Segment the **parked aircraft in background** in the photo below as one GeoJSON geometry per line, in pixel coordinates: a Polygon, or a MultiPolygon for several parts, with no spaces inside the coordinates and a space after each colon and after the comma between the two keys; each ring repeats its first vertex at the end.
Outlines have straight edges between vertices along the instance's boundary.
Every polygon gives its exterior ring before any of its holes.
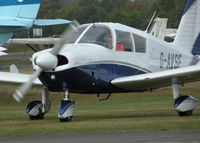
{"type": "MultiPolygon", "coordinates": [[[[150,22],[149,26],[148,26],[146,31],[152,35],[168,42],[173,42],[175,38],[177,31],[177,29],[169,28],[167,28],[168,18],[162,18],[156,17],[154,20],[150,21],[150,22]]],[[[155,12],[154,15],[155,17],[155,12]]]]}
{"type": "Polygon", "coordinates": [[[71,22],[72,21],[60,19],[49,20],[51,19],[36,19],[37,14],[40,6],[41,0],[0,0],[0,45],[3,45],[6,41],[12,37],[14,33],[20,31],[31,28],[33,26],[46,26],[62,24],[67,24],[71,22]]]}
{"type": "Polygon", "coordinates": [[[16,91],[13,96],[17,101],[21,101],[30,89],[34,80],[38,77],[43,84],[45,88],[42,96],[42,100],[33,101],[28,104],[26,112],[28,113],[31,119],[43,119],[45,113],[49,112],[48,91],[57,92],[65,92],[65,98],[61,101],[58,118],[62,121],[70,121],[73,116],[73,111],[74,103],[69,98],[69,93],[95,93],[98,95],[102,93],[108,93],[108,99],[111,93],[136,92],[151,91],[155,89],[167,86],[172,86],[174,101],[174,107],[180,116],[187,116],[192,115],[192,112],[196,105],[198,100],[191,96],[187,95],[181,96],[179,92],[179,86],[185,83],[200,80],[200,67],[199,63],[200,47],[200,18],[200,0],[188,0],[178,29],[176,37],[173,43],[168,43],[146,32],[117,23],[95,23],[80,25],[75,23],[71,24],[61,40],[51,49],[44,50],[36,53],[32,56],[32,61],[34,72],[31,78],[16,91]]]}
{"type": "MultiPolygon", "coordinates": [[[[146,30],[146,32],[151,34],[152,35],[168,42],[173,42],[175,38],[177,31],[177,29],[169,28],[167,28],[167,26],[168,18],[160,18],[158,17],[154,18],[156,13],[157,12],[155,12],[146,30]]],[[[37,45],[37,47],[41,47],[38,45],[53,45],[57,43],[60,39],[59,37],[45,37],[41,38],[14,38],[11,39],[6,43],[11,44],[25,44],[32,48],[33,49],[34,49],[34,45],[37,45]]]]}

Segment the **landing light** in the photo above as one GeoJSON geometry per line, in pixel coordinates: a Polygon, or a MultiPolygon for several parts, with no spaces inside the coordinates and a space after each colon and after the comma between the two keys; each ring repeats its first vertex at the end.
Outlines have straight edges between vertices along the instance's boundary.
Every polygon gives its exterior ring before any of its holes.
{"type": "Polygon", "coordinates": [[[56,76],[52,74],[51,77],[52,80],[55,80],[56,78],[56,76]]]}

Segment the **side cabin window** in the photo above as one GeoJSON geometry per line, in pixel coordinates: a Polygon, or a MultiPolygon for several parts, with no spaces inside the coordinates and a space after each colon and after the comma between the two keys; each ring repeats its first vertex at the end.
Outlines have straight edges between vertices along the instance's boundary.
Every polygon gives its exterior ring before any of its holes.
{"type": "Polygon", "coordinates": [[[107,48],[111,49],[113,48],[113,44],[112,44],[113,42],[111,32],[108,28],[100,26],[92,26],[83,36],[80,40],[79,43],[91,43],[100,45],[107,48]]]}
{"type": "Polygon", "coordinates": [[[118,30],[116,30],[117,41],[116,50],[119,51],[132,51],[133,49],[133,40],[131,36],[131,33],[126,32],[118,30]]]}
{"type": "Polygon", "coordinates": [[[146,51],[146,39],[138,35],[134,34],[132,34],[134,39],[135,45],[135,51],[141,53],[145,53],[146,51]]]}

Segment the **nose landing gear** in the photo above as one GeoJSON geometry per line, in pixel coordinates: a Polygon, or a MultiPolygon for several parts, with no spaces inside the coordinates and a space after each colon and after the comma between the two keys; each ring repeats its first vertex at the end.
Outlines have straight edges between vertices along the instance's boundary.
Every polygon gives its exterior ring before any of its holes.
{"type": "Polygon", "coordinates": [[[75,102],[70,100],[69,99],[69,90],[66,90],[65,92],[65,96],[64,100],[61,100],[60,105],[59,111],[58,113],[58,117],[61,123],[62,122],[68,122],[72,120],[74,111],[74,106],[75,102]]]}
{"type": "Polygon", "coordinates": [[[29,102],[29,104],[27,106],[26,111],[29,116],[30,120],[43,120],[44,118],[44,113],[45,115],[48,111],[49,112],[51,104],[49,100],[48,99],[48,91],[45,87],[42,94],[42,101],[38,100],[36,100],[29,102]]]}

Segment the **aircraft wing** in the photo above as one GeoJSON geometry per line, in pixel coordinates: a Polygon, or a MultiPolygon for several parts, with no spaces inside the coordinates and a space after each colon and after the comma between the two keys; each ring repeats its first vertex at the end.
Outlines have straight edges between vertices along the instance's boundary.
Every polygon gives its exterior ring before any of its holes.
{"type": "Polygon", "coordinates": [[[174,69],[163,71],[151,73],[144,74],[132,76],[117,78],[111,81],[112,84],[120,88],[128,90],[142,90],[158,88],[171,85],[173,82],[178,83],[185,83],[193,81],[197,81],[200,80],[200,65],[196,65],[194,66],[184,67],[182,68],[174,69]]]}
{"type": "MultiPolygon", "coordinates": [[[[0,82],[4,83],[15,84],[21,84],[27,82],[28,78],[29,79],[31,75],[29,74],[14,73],[8,72],[0,72],[0,82]]],[[[37,79],[34,81],[34,85],[41,86],[42,86],[42,83],[38,80],[40,79],[37,79]]]]}
{"type": "Polygon", "coordinates": [[[34,21],[34,25],[37,26],[49,26],[53,25],[68,24],[72,22],[72,21],[61,19],[37,19],[34,21]]]}
{"type": "Polygon", "coordinates": [[[56,43],[61,39],[59,38],[54,38],[48,37],[46,38],[16,38],[8,40],[8,42],[6,43],[13,44],[29,44],[44,45],[51,45],[56,43]]]}

